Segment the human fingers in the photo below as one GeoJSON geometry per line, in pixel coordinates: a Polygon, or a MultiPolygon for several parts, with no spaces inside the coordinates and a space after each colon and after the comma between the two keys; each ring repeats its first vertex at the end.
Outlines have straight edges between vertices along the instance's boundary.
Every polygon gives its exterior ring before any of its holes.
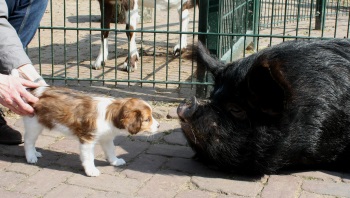
{"type": "Polygon", "coordinates": [[[23,89],[19,91],[20,96],[24,99],[27,103],[32,104],[36,103],[39,99],[33,95],[25,89],[23,89]]]}
{"type": "Polygon", "coordinates": [[[4,106],[8,108],[13,112],[20,115],[26,115],[26,113],[20,109],[18,109],[18,105],[11,101],[7,98],[4,98],[3,96],[1,97],[0,98],[0,103],[4,106]]]}
{"type": "Polygon", "coordinates": [[[20,97],[19,93],[14,90],[12,90],[14,91],[9,93],[1,89],[0,90],[0,103],[15,113],[21,115],[31,115],[34,113],[34,109],[29,105],[23,101],[24,100],[20,97]]]}
{"type": "Polygon", "coordinates": [[[21,115],[32,115],[34,114],[34,110],[32,106],[31,106],[22,99],[22,97],[18,96],[17,96],[12,99],[14,99],[14,103],[13,103],[14,108],[20,112],[21,112],[21,115]]]}
{"type": "Polygon", "coordinates": [[[30,81],[22,78],[18,78],[21,84],[26,87],[31,88],[36,88],[40,86],[40,84],[35,82],[30,81]]]}

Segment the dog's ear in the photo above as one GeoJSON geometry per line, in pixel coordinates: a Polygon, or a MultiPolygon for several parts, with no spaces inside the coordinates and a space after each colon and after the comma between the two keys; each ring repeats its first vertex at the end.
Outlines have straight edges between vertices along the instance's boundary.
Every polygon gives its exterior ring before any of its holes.
{"type": "Polygon", "coordinates": [[[135,110],[133,111],[127,112],[124,118],[124,121],[128,131],[132,134],[136,134],[137,133],[141,130],[142,120],[142,116],[140,111],[139,110],[135,110]]]}
{"type": "Polygon", "coordinates": [[[206,68],[213,74],[214,78],[225,68],[225,64],[217,59],[211,55],[208,49],[200,42],[198,42],[195,52],[194,51],[193,56],[197,59],[197,63],[199,67],[204,67],[206,68]]]}
{"type": "Polygon", "coordinates": [[[283,63],[276,59],[269,59],[263,56],[260,56],[247,74],[248,100],[249,104],[255,109],[260,109],[264,113],[273,116],[281,114],[284,108],[284,104],[287,97],[290,93],[290,86],[285,77],[282,69],[283,63]]]}

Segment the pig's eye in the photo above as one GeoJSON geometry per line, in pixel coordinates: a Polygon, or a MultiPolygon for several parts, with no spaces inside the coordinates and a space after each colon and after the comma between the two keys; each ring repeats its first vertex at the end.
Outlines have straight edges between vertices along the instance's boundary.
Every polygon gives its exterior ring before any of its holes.
{"type": "Polygon", "coordinates": [[[235,117],[239,119],[245,119],[246,117],[246,112],[238,106],[235,104],[229,104],[228,107],[228,111],[235,117]]]}

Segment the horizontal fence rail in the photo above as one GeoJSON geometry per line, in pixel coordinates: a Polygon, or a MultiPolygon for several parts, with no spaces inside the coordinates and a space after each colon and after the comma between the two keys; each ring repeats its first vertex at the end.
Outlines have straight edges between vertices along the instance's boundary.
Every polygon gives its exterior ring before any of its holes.
{"type": "Polygon", "coordinates": [[[77,84],[104,86],[125,87],[136,86],[161,92],[179,92],[198,95],[202,97],[207,96],[207,87],[213,84],[205,69],[198,67],[195,60],[191,55],[192,46],[200,40],[205,43],[213,55],[226,62],[230,62],[246,56],[265,48],[290,39],[339,38],[349,38],[349,0],[225,0],[221,1],[207,0],[196,0],[200,4],[189,11],[189,23],[187,31],[179,21],[186,18],[178,15],[178,8],[170,9],[155,9],[142,6],[145,1],[139,0],[139,7],[138,11],[140,16],[136,29],[125,30],[125,15],[121,15],[121,7],[115,6],[113,20],[120,23],[111,23],[111,28],[105,28],[101,23],[101,13],[99,4],[97,0],[51,0],[44,16],[37,34],[26,50],[32,61],[43,76],[49,83],[62,85],[77,84]],[[127,72],[122,69],[130,47],[126,33],[136,33],[136,42],[139,53],[138,69],[133,72],[127,72]],[[109,30],[108,57],[100,70],[95,70],[92,66],[99,52],[101,41],[101,34],[102,30],[109,30]],[[173,54],[173,50],[181,35],[186,35],[188,44],[187,51],[176,58],[173,54]]]}

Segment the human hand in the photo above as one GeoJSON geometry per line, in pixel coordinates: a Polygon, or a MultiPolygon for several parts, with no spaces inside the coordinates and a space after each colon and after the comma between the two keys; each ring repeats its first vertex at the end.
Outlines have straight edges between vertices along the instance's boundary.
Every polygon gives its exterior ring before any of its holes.
{"type": "Polygon", "coordinates": [[[33,82],[37,82],[40,86],[48,86],[48,85],[38,72],[36,71],[35,67],[31,64],[26,64],[21,66],[16,69],[13,69],[11,72],[11,74],[18,77],[22,77],[23,78],[33,82]],[[16,73],[13,73],[14,72],[16,73]]]}
{"type": "Polygon", "coordinates": [[[34,88],[39,87],[39,84],[26,80],[22,78],[9,75],[0,74],[0,103],[11,110],[17,114],[22,115],[34,115],[34,108],[27,103],[34,103],[38,101],[38,98],[34,96],[25,89],[28,88],[34,88]]]}

